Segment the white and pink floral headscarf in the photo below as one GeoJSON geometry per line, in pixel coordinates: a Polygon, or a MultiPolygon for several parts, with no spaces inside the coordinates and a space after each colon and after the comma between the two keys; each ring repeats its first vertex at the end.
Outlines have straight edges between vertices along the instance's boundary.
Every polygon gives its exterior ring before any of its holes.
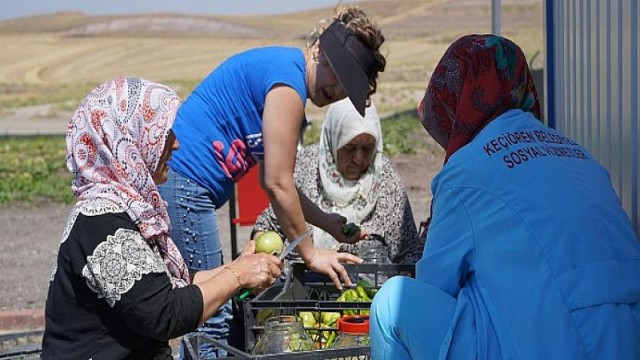
{"type": "Polygon", "coordinates": [[[173,90],[164,85],[133,77],[120,77],[101,85],[92,90],[72,116],[67,131],[67,168],[76,175],[72,182],[72,191],[79,201],[100,198],[109,200],[122,207],[137,225],[142,235],[150,245],[157,245],[170,273],[174,287],[182,287],[190,283],[188,269],[180,253],[170,237],[170,223],[165,202],[161,198],[152,176],[159,162],[170,129],[173,123],[181,100],[173,90]]]}

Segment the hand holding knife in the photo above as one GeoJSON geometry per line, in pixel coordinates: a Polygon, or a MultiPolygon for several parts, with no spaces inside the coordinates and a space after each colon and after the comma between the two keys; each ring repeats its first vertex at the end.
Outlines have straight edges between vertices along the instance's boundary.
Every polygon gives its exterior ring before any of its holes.
{"type": "MultiPolygon", "coordinates": [[[[293,251],[298,244],[304,240],[307,236],[311,234],[312,231],[309,229],[297,237],[286,246],[279,256],[279,259],[282,260],[292,251],[293,251]]],[[[245,300],[249,296],[251,289],[244,288],[240,290],[238,296],[238,300],[241,301],[245,300]]]]}

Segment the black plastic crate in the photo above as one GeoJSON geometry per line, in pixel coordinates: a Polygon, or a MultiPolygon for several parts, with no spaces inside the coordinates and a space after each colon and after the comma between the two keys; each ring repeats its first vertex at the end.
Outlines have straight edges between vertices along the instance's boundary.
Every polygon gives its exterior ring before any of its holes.
{"type": "MultiPolygon", "coordinates": [[[[338,313],[342,315],[360,314],[367,315],[372,302],[350,301],[337,301],[341,294],[328,277],[312,272],[302,262],[292,262],[284,283],[276,284],[255,297],[242,303],[242,311],[244,315],[244,349],[250,352],[258,341],[261,332],[264,328],[263,323],[268,317],[283,315],[298,315],[302,311],[307,311],[315,314],[326,313],[338,313]]],[[[388,278],[399,275],[415,277],[415,265],[383,264],[345,264],[346,269],[354,284],[361,280],[368,282],[367,289],[372,293],[377,291],[388,278]]],[[[335,337],[336,328],[320,324],[316,327],[304,327],[319,347],[330,336],[335,337]]],[[[362,351],[369,353],[371,347],[363,347],[362,351]]],[[[317,350],[321,353],[329,350],[317,350]]],[[[300,355],[299,359],[306,358],[300,355]]]]}
{"type": "Polygon", "coordinates": [[[227,351],[228,355],[221,359],[246,359],[255,360],[259,359],[288,360],[304,359],[305,360],[324,360],[328,359],[337,360],[370,360],[370,347],[319,350],[277,354],[263,355],[251,355],[251,354],[221,343],[207,335],[200,333],[184,336],[182,340],[185,350],[185,360],[199,360],[198,351],[199,346],[205,344],[209,344],[227,351]]]}

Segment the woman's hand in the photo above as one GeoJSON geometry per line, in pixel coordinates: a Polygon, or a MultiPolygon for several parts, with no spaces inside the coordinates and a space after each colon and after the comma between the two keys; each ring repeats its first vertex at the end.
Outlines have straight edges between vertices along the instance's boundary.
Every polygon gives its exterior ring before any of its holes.
{"type": "MultiPolygon", "coordinates": [[[[239,257],[248,255],[256,253],[255,252],[255,240],[250,240],[244,247],[239,257]]],[[[257,237],[258,236],[254,237],[257,238],[257,237]]]]}
{"type": "Polygon", "coordinates": [[[349,236],[343,232],[343,228],[346,223],[347,219],[343,216],[337,213],[330,213],[326,215],[325,230],[339,242],[342,243],[346,243],[350,244],[355,243],[367,237],[369,233],[362,231],[358,231],[353,235],[349,236]]]}
{"type": "Polygon", "coordinates": [[[272,255],[261,253],[255,254],[255,243],[252,241],[245,246],[241,255],[231,263],[211,270],[205,270],[197,272],[193,280],[193,284],[199,287],[202,295],[203,303],[202,323],[212,316],[217,310],[241,288],[250,288],[256,290],[261,290],[271,286],[280,275],[282,264],[279,258],[272,255]]]}
{"type": "Polygon", "coordinates": [[[342,289],[341,279],[347,286],[351,286],[352,283],[345,268],[341,263],[343,262],[354,263],[361,263],[364,261],[357,256],[347,253],[341,253],[334,250],[320,249],[314,247],[309,257],[303,259],[309,269],[317,272],[326,274],[338,289],[342,289]]]}
{"type": "Polygon", "coordinates": [[[255,250],[255,242],[251,241],[244,249],[241,255],[228,266],[237,272],[239,277],[239,281],[242,288],[249,288],[253,290],[261,290],[270,286],[274,283],[276,278],[280,276],[281,272],[282,264],[281,260],[277,257],[269,254],[259,253],[250,253],[255,250]]]}

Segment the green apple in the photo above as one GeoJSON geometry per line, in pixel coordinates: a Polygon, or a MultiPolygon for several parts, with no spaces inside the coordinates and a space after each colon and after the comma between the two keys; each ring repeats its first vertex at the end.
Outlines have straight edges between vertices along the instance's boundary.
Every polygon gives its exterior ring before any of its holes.
{"type": "Polygon", "coordinates": [[[256,253],[265,253],[277,256],[282,252],[284,246],[283,241],[279,234],[274,231],[268,231],[263,233],[256,239],[255,247],[256,253]]]}

